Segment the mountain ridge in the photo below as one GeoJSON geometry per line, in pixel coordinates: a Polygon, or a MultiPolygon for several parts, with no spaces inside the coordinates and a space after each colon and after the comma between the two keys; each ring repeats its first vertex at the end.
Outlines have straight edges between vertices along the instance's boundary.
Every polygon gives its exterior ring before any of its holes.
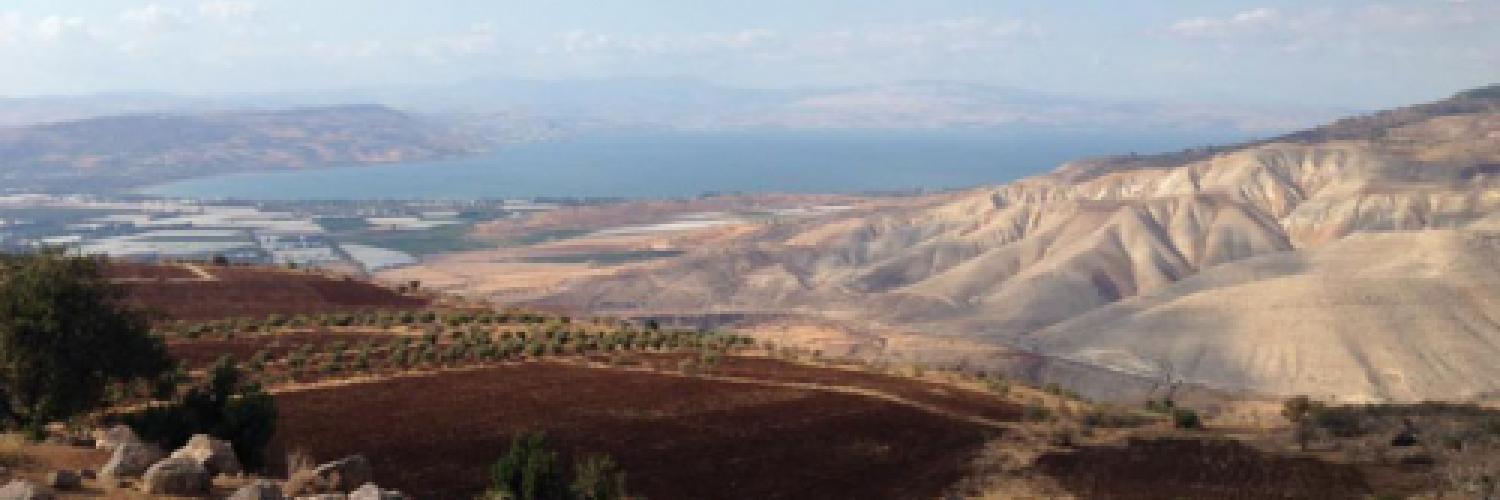
{"type": "Polygon", "coordinates": [[[146,112],[90,118],[0,129],[0,157],[6,160],[0,170],[9,190],[106,190],[191,177],[253,171],[438,159],[471,153],[490,147],[487,139],[475,133],[377,105],[346,105],[333,107],[193,113],[146,112]]]}

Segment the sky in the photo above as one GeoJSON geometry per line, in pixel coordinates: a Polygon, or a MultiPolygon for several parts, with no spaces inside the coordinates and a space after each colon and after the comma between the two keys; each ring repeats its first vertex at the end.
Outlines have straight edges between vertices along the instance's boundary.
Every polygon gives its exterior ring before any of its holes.
{"type": "Polygon", "coordinates": [[[913,80],[948,80],[1040,90],[1089,97],[1377,108],[1428,100],[1500,79],[1500,0],[1315,1],[1247,0],[908,0],[158,0],[4,0],[0,2],[0,95],[48,95],[130,91],[214,94],[429,85],[491,79],[685,78],[738,87],[771,88],[873,85],[913,80]]]}

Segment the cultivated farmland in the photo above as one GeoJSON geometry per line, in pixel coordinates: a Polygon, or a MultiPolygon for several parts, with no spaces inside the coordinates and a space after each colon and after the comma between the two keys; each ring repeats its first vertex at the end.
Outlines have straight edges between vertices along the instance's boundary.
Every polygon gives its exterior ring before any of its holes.
{"type": "Polygon", "coordinates": [[[417,309],[429,304],[426,299],[400,293],[362,280],[339,278],[311,272],[260,267],[228,267],[220,266],[111,264],[105,273],[125,290],[127,301],[133,305],[160,313],[171,319],[192,320],[255,316],[348,312],[375,309],[417,309]]]}
{"type": "MultiPolygon", "coordinates": [[[[320,458],[362,452],[373,457],[377,477],[420,498],[467,498],[485,488],[486,467],[503,453],[512,437],[525,431],[546,431],[564,453],[605,452],[615,457],[629,473],[631,489],[651,499],[933,498],[963,476],[965,468],[994,429],[874,398],[804,388],[688,377],[675,374],[542,362],[501,366],[280,394],[281,429],[273,445],[283,450],[301,448],[320,458]]],[[[830,380],[845,372],[830,368],[830,380]]]]}

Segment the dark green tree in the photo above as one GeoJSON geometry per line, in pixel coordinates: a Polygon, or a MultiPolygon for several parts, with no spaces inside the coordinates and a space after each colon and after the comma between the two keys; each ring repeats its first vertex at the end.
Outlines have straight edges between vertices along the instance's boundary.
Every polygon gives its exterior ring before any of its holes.
{"type": "Polygon", "coordinates": [[[513,439],[509,452],[493,466],[491,472],[492,490],[518,500],[568,500],[568,490],[557,453],[548,449],[545,434],[541,433],[527,433],[513,439]]]}
{"type": "Polygon", "coordinates": [[[97,407],[103,402],[107,387],[112,383],[152,378],[171,367],[162,339],[151,335],[147,317],[123,303],[122,291],[103,278],[99,260],[67,256],[60,251],[49,250],[33,254],[0,256],[0,402],[0,418],[19,425],[36,437],[48,422],[65,419],[97,407]]]}
{"type": "Polygon", "coordinates": [[[230,442],[241,462],[252,471],[264,465],[264,451],[275,431],[278,413],[273,398],[257,384],[247,383],[232,357],[223,356],[209,370],[208,379],[204,384],[190,389],[171,405],[152,407],[125,419],[141,436],[170,450],[180,447],[194,434],[204,433],[230,442]]]}
{"type": "Polygon", "coordinates": [[[574,464],[574,480],[570,487],[574,500],[619,500],[627,498],[624,473],[610,456],[602,454],[591,454],[574,464]]]}

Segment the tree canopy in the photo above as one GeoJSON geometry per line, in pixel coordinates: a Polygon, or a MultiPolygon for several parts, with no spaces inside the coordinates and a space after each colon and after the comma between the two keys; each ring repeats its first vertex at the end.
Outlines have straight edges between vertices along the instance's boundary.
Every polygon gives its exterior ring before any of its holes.
{"type": "Polygon", "coordinates": [[[163,340],[151,335],[147,317],[122,302],[121,291],[103,277],[99,260],[68,256],[60,251],[46,251],[33,254],[0,255],[0,418],[37,433],[48,422],[62,420],[99,406],[109,384],[153,377],[170,367],[163,340]]]}

